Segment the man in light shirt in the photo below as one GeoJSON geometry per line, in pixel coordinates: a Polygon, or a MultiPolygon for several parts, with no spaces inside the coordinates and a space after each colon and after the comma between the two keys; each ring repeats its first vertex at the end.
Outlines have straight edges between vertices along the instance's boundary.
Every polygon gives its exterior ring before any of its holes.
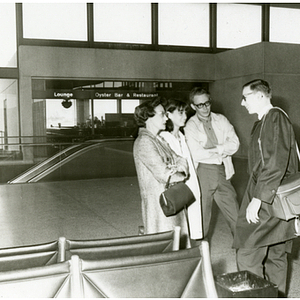
{"type": "Polygon", "coordinates": [[[224,216],[233,235],[235,228],[239,209],[236,192],[231,183],[230,180],[234,173],[234,169],[231,156],[239,149],[239,140],[233,127],[224,115],[211,112],[211,97],[208,91],[197,87],[190,92],[190,103],[192,108],[197,113],[189,119],[184,129],[185,134],[197,172],[201,190],[202,198],[203,227],[204,237],[208,234],[212,211],[213,200],[214,200],[224,216]]]}

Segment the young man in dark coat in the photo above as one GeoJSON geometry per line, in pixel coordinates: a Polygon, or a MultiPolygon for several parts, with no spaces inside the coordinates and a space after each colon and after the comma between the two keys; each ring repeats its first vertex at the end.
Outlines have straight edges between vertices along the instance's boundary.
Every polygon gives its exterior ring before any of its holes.
{"type": "Polygon", "coordinates": [[[247,270],[265,278],[278,286],[279,296],[285,296],[286,290],[287,264],[287,253],[291,252],[293,238],[296,238],[295,219],[285,221],[272,216],[271,206],[276,192],[282,180],[290,174],[297,172],[298,166],[295,137],[292,125],[286,115],[280,109],[272,107],[271,100],[271,89],[266,81],[259,79],[246,83],[243,87],[243,99],[241,104],[248,110],[249,114],[257,113],[259,121],[254,124],[251,134],[251,140],[249,145],[248,166],[250,176],[247,188],[243,198],[237,223],[233,246],[237,249],[237,264],[240,271],[247,270]],[[261,151],[258,141],[261,134],[261,151]]]}

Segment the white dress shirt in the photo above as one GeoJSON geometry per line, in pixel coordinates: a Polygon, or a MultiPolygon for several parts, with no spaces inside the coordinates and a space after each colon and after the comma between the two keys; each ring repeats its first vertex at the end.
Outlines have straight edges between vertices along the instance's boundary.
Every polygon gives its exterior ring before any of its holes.
{"type": "Polygon", "coordinates": [[[261,120],[265,114],[266,114],[270,111],[269,110],[273,108],[273,105],[271,104],[269,104],[264,107],[263,108],[258,114],[258,119],[261,120]]]}

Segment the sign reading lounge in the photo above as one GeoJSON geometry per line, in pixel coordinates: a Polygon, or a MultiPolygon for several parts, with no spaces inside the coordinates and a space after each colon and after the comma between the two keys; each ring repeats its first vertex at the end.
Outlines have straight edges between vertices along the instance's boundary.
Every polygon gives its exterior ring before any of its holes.
{"type": "Polygon", "coordinates": [[[82,91],[78,90],[71,91],[69,90],[63,91],[59,91],[51,90],[43,91],[33,90],[32,95],[33,99],[114,99],[118,98],[127,99],[140,99],[157,97],[158,93],[132,91],[124,90],[123,91],[119,90],[117,92],[114,90],[104,91],[104,92],[97,90],[82,91]]]}

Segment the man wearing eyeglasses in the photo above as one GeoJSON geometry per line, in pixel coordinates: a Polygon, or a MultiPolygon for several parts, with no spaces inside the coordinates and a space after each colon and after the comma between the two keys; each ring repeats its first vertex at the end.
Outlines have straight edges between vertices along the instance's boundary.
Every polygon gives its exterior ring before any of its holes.
{"type": "Polygon", "coordinates": [[[234,173],[234,169],[231,156],[239,149],[239,140],[233,127],[224,115],[211,112],[211,97],[208,91],[197,87],[190,92],[190,104],[192,108],[196,113],[188,121],[184,129],[188,145],[192,155],[196,169],[201,189],[202,199],[203,227],[204,237],[208,234],[212,211],[212,205],[214,200],[223,214],[233,235],[235,228],[239,209],[236,192],[230,181],[234,173]]]}
{"type": "Polygon", "coordinates": [[[236,228],[233,247],[237,249],[237,264],[239,271],[247,270],[270,281],[278,286],[278,297],[286,297],[286,288],[288,261],[288,254],[292,249],[292,241],[296,236],[295,219],[287,221],[274,217],[272,211],[272,204],[277,190],[282,180],[291,174],[296,173],[298,169],[297,154],[295,136],[292,124],[283,111],[271,105],[272,92],[269,83],[261,79],[256,79],[244,84],[242,91],[242,100],[241,105],[245,107],[249,114],[257,114],[258,120],[254,123],[251,133],[251,137],[248,149],[248,159],[249,181],[241,205],[236,228]]]}

